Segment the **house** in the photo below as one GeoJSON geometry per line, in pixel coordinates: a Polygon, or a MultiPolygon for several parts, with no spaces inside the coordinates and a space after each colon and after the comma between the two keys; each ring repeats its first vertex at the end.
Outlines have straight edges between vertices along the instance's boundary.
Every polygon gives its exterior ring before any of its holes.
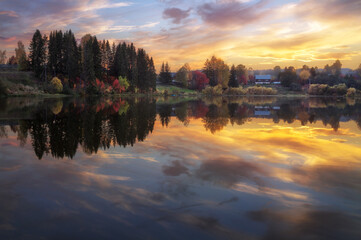
{"type": "Polygon", "coordinates": [[[270,84],[271,82],[271,77],[272,79],[271,75],[255,75],[255,84],[270,84]]]}

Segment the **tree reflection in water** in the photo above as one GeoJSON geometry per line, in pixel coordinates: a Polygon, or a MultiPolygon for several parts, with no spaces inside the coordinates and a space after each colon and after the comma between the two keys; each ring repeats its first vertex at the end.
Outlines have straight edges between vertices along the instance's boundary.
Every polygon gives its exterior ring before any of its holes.
{"type": "Polygon", "coordinates": [[[18,139],[23,146],[29,136],[36,155],[40,159],[46,154],[50,153],[53,157],[62,158],[66,157],[73,158],[80,144],[84,152],[90,154],[96,153],[100,149],[107,149],[111,146],[132,146],[138,141],[144,141],[153,130],[157,115],[162,126],[167,127],[174,117],[186,126],[194,119],[201,118],[206,130],[214,134],[229,124],[241,125],[251,118],[263,118],[272,119],[274,123],[286,123],[291,124],[298,120],[302,126],[320,121],[326,126],[331,126],[336,132],[340,126],[340,121],[354,120],[361,128],[361,103],[354,100],[338,100],[325,98],[295,99],[273,98],[220,98],[185,101],[175,101],[175,103],[157,103],[157,99],[151,98],[104,99],[100,98],[78,99],[50,99],[46,100],[32,99],[7,99],[0,104],[0,119],[7,119],[1,120],[0,137],[6,137],[7,135],[4,125],[10,125],[11,131],[16,132],[18,139]]]}

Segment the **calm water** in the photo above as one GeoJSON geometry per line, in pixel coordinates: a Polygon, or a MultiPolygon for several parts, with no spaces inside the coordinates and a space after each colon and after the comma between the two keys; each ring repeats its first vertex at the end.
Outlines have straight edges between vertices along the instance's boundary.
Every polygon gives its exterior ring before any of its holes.
{"type": "Polygon", "coordinates": [[[220,98],[187,101],[179,98],[137,99],[30,99],[0,99],[0,239],[285,239],[361,239],[361,103],[352,100],[320,99],[242,98],[238,99],[220,98]]]}

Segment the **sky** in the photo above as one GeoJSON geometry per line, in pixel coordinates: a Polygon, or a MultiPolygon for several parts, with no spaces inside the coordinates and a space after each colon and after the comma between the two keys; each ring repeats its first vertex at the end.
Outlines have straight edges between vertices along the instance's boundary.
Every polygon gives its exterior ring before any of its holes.
{"type": "Polygon", "coordinates": [[[172,71],[176,71],[185,63],[189,63],[192,69],[201,69],[206,59],[214,55],[221,58],[228,64],[241,64],[254,69],[270,69],[277,65],[283,67],[287,66],[302,67],[303,65],[323,67],[327,64],[332,64],[336,59],[340,59],[343,67],[355,69],[361,64],[361,0],[203,0],[131,0],[127,1],[109,0],[0,0],[0,50],[7,50],[7,57],[13,56],[17,41],[22,40],[27,48],[35,29],[39,29],[44,35],[53,30],[72,30],[78,39],[88,33],[96,35],[98,39],[108,39],[112,42],[133,42],[135,46],[143,48],[154,58],[157,70],[163,61],[168,61],[172,71]]]}

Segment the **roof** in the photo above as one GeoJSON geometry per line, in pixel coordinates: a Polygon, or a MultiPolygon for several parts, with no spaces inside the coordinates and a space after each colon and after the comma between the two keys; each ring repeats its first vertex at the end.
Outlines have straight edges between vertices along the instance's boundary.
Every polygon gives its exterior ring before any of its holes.
{"type": "Polygon", "coordinates": [[[255,75],[255,79],[258,80],[270,80],[271,79],[271,75],[255,75]]]}

